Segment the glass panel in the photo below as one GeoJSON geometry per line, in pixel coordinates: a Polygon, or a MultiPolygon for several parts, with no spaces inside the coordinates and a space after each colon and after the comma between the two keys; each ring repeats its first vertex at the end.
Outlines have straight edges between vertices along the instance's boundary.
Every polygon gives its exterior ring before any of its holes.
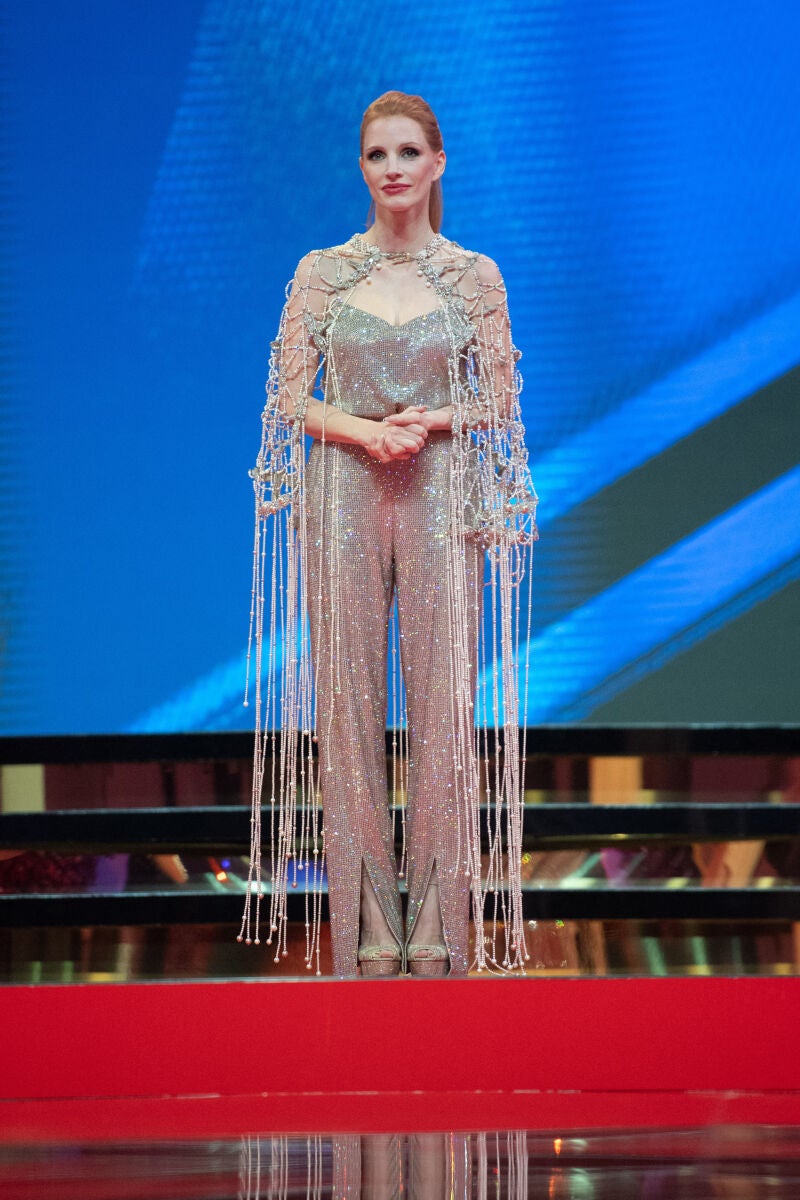
{"type": "MultiPolygon", "coordinates": [[[[236,942],[237,925],[170,925],[0,929],[0,984],[102,982],[309,977],[304,964],[305,932],[302,923],[289,923],[288,956],[275,963],[273,949],[265,945],[246,947],[236,942]]],[[[599,921],[575,920],[528,922],[529,975],[618,976],[755,975],[800,974],[800,925],[787,921],[599,921]]],[[[328,925],[322,927],[321,969],[324,976],[332,973],[328,925]]],[[[487,922],[486,937],[492,933],[487,922]]]]}
{"type": "MultiPolygon", "coordinates": [[[[536,731],[528,735],[529,752],[524,769],[527,803],[675,803],[800,802],[800,756],[769,755],[673,754],[634,756],[543,755],[534,753],[536,731]]],[[[46,764],[32,776],[28,795],[14,793],[14,808],[19,811],[113,808],[249,804],[252,774],[251,760],[243,758],[213,760],[46,764]]]]}
{"type": "MultiPolygon", "coordinates": [[[[779,890],[800,885],[800,839],[714,843],[691,843],[661,840],[642,845],[627,837],[605,847],[524,851],[522,861],[523,886],[527,891],[557,887],[587,891],[656,886],[687,890],[712,886],[779,890]]],[[[0,850],[0,894],[157,894],[188,891],[205,894],[245,894],[248,857],[221,851],[207,854],[69,854],[44,851],[0,850]]],[[[297,870],[298,895],[304,891],[304,874],[297,870]]],[[[263,877],[269,881],[269,860],[265,854],[263,877]]]]}

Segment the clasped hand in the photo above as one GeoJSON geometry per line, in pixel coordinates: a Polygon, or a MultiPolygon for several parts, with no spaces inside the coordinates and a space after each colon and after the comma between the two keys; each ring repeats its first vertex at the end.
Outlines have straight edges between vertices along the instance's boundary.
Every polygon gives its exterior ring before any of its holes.
{"type": "Polygon", "coordinates": [[[422,406],[414,405],[387,417],[378,425],[374,439],[367,449],[370,454],[381,462],[386,463],[397,460],[407,460],[423,448],[433,421],[430,412],[422,406]]]}

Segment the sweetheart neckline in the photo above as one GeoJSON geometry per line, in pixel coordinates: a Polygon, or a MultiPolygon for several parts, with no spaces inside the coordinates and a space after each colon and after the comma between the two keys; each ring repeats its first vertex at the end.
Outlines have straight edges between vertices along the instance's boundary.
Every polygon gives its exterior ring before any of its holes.
{"type": "Polygon", "coordinates": [[[441,306],[419,313],[405,321],[398,324],[389,321],[378,314],[349,303],[342,301],[339,306],[363,315],[372,316],[390,329],[402,329],[416,321],[434,314],[443,311],[441,306]]]}

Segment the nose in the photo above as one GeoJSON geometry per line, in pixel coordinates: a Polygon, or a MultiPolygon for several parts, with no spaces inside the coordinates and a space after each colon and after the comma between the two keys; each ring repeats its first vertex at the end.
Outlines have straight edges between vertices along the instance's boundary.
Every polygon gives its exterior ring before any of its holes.
{"type": "Polygon", "coordinates": [[[386,173],[387,177],[391,180],[395,179],[400,177],[402,173],[398,166],[394,165],[390,166],[386,173]]]}

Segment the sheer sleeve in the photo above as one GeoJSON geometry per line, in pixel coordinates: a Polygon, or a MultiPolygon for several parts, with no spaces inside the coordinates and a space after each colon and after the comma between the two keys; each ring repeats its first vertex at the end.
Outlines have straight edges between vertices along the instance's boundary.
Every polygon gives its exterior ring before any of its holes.
{"type": "Polygon", "coordinates": [[[302,439],[299,432],[309,399],[315,389],[322,356],[314,338],[325,309],[327,291],[320,271],[320,252],[312,252],[302,259],[289,286],[276,337],[271,346],[265,404],[262,414],[262,439],[255,467],[250,473],[256,489],[259,515],[266,516],[291,503],[297,488],[302,461],[302,439]]]}
{"type": "Polygon", "coordinates": [[[479,496],[474,497],[472,518],[490,543],[500,537],[515,542],[528,542],[536,539],[535,513],[537,498],[529,472],[520,407],[521,378],[517,366],[520,354],[513,344],[505,283],[495,262],[486,256],[474,254],[461,272],[457,289],[474,333],[464,355],[464,383],[453,417],[453,434],[460,440],[462,460],[472,465],[479,480],[479,496]]]}
{"type": "Polygon", "coordinates": [[[476,285],[472,317],[477,333],[477,392],[486,420],[491,424],[512,420],[519,415],[518,399],[520,387],[516,364],[520,355],[513,345],[505,284],[496,263],[484,256],[478,256],[474,269],[476,285]]]}

